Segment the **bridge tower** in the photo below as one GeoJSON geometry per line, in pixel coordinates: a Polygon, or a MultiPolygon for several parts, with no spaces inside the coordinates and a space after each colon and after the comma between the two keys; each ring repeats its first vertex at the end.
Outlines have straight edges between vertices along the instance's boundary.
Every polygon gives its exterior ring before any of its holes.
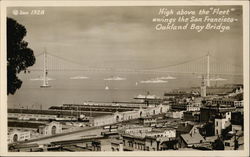
{"type": "Polygon", "coordinates": [[[47,53],[45,49],[43,56],[43,84],[39,87],[43,88],[47,88],[51,86],[49,84],[48,81],[48,76],[47,61],[47,53]]]}
{"type": "Polygon", "coordinates": [[[206,75],[207,73],[206,82],[207,87],[211,86],[210,85],[210,56],[209,51],[206,57],[207,57],[207,70],[206,75]]]}

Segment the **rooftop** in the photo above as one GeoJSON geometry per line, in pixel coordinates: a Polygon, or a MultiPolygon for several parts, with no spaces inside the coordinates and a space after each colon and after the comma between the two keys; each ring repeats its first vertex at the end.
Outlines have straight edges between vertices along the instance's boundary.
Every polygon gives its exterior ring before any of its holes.
{"type": "Polygon", "coordinates": [[[10,121],[8,121],[8,127],[13,127],[28,128],[39,128],[41,126],[45,126],[46,124],[39,123],[35,123],[27,122],[28,121],[24,122],[10,121]]]}
{"type": "Polygon", "coordinates": [[[152,132],[158,133],[159,132],[163,132],[169,130],[176,130],[172,128],[153,128],[152,132]]]}
{"type": "Polygon", "coordinates": [[[194,125],[192,125],[188,123],[183,123],[179,124],[176,131],[178,132],[185,133],[189,133],[192,129],[194,125]]]}
{"type": "Polygon", "coordinates": [[[189,134],[181,134],[182,139],[184,140],[186,144],[195,144],[204,142],[206,140],[198,133],[193,134],[192,136],[189,134]]]}
{"type": "Polygon", "coordinates": [[[146,137],[133,135],[128,134],[124,134],[121,136],[135,139],[138,139],[143,140],[147,138],[148,139],[157,139],[155,137],[145,136],[146,137]]]}

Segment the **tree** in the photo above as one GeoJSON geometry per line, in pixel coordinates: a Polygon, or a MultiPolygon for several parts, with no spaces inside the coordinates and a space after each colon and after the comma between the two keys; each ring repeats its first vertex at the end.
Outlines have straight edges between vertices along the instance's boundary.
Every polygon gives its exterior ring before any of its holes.
{"type": "Polygon", "coordinates": [[[217,136],[219,137],[213,142],[215,143],[212,143],[212,146],[213,150],[224,150],[225,149],[223,141],[221,138],[222,137],[217,136]]]}
{"type": "Polygon", "coordinates": [[[27,67],[32,66],[35,62],[35,57],[32,49],[28,48],[28,42],[24,41],[23,38],[25,37],[27,32],[25,27],[17,22],[17,21],[11,18],[7,18],[7,95],[11,94],[13,95],[16,91],[16,90],[20,88],[22,84],[22,81],[16,75],[22,71],[26,71],[27,67]]]}

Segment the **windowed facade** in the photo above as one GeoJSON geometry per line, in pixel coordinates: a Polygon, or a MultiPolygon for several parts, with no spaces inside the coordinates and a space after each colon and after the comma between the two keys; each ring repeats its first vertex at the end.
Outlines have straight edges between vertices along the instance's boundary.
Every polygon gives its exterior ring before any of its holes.
{"type": "Polygon", "coordinates": [[[53,126],[51,130],[51,134],[54,135],[56,134],[56,126],[53,126]]]}

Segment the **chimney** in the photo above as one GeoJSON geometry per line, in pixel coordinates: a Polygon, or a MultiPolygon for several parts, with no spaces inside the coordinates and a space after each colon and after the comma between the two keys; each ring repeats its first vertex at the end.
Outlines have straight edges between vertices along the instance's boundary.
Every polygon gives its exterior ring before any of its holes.
{"type": "Polygon", "coordinates": [[[187,127],[188,123],[189,122],[184,122],[184,126],[187,127]]]}

